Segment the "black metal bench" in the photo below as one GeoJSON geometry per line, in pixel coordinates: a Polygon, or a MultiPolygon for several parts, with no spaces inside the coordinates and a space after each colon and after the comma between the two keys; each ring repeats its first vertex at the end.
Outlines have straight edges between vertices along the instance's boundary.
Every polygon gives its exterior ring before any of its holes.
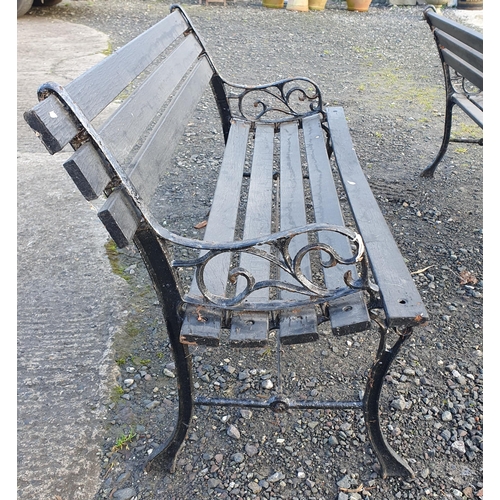
{"type": "Polygon", "coordinates": [[[369,439],[381,465],[381,476],[413,474],[407,463],[394,452],[384,438],[379,419],[379,400],[385,374],[414,327],[424,324],[428,318],[424,304],[366,180],[355,153],[342,107],[323,108],[320,89],[308,78],[287,79],[261,86],[240,86],[223,81],[182,8],[174,5],[169,16],[64,87],[50,82],[39,87],[39,102],[24,117],[52,155],[70,143],[75,152],[63,165],[87,200],[103,199],[97,214],[119,248],[134,243],[143,257],[162,306],[177,374],[179,409],[178,423],[171,437],[151,453],[147,466],[157,462],[173,472],[177,454],[185,438],[196,404],[266,408],[279,412],[295,408],[356,409],[363,411],[369,439]],[[277,390],[268,400],[195,397],[191,369],[190,344],[253,347],[267,344],[269,330],[274,331],[278,364],[282,346],[318,340],[318,325],[329,321],[333,334],[339,336],[369,330],[373,324],[380,331],[380,339],[362,401],[319,401],[288,398],[278,379],[277,390]],[[186,237],[166,229],[152,212],[154,193],[199,100],[210,84],[225,138],[223,159],[203,240],[186,237]],[[358,231],[346,227],[333,171],[337,170],[358,231]],[[120,105],[97,130],[91,122],[119,96],[120,105]],[[193,268],[193,281],[187,286],[181,273],[193,268]],[[134,81],[132,92],[123,91],[134,81]]]}
{"type": "Polygon", "coordinates": [[[453,107],[456,105],[466,113],[479,127],[483,128],[483,35],[467,27],[461,25],[440,15],[432,5],[424,9],[424,17],[428,23],[435,39],[445,78],[446,102],[444,133],[441,146],[437,155],[433,161],[422,173],[422,177],[433,177],[435,171],[446,152],[450,141],[455,142],[472,142],[482,145],[483,140],[457,138],[451,139],[453,107]]]}

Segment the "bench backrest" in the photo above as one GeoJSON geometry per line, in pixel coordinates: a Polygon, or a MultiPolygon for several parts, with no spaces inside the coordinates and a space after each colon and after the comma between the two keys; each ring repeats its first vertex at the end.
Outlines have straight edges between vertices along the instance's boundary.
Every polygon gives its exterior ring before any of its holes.
{"type": "MultiPolygon", "coordinates": [[[[86,199],[91,201],[104,193],[109,196],[99,211],[99,216],[117,244],[122,248],[130,242],[140,222],[141,215],[129,192],[135,192],[146,205],[154,193],[161,175],[202,95],[211,82],[222,115],[227,106],[218,74],[183,11],[174,6],[169,16],[80,76],[63,88],[55,84],[46,84],[39,89],[40,103],[25,114],[26,121],[35,130],[50,153],[54,154],[69,144],[76,150],[64,166],[86,199]],[[115,106],[119,106],[96,131],[92,122],[102,115],[109,116],[109,105],[115,106]],[[132,189],[112,189],[118,185],[128,186],[132,189]]],[[[223,117],[223,125],[229,119],[223,117]]]]}
{"type": "Polygon", "coordinates": [[[424,16],[430,27],[434,35],[438,49],[442,62],[449,67],[445,72],[447,80],[449,77],[449,68],[453,69],[472,84],[481,90],[483,89],[483,35],[480,33],[444,17],[436,12],[437,11],[432,6],[425,8],[424,16]]]}

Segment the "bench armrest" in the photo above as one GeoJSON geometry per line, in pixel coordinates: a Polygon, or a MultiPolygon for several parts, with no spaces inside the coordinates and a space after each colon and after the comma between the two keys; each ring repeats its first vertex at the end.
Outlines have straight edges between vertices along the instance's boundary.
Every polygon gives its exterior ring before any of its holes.
{"type": "MultiPolygon", "coordinates": [[[[238,310],[249,294],[259,289],[272,287],[301,294],[305,298],[293,301],[267,301],[263,303],[253,303],[252,308],[258,310],[273,310],[280,306],[290,308],[306,302],[311,304],[332,300],[363,290],[373,293],[379,291],[368,279],[368,267],[363,240],[360,235],[345,227],[322,223],[316,223],[293,229],[279,232],[257,238],[227,242],[211,242],[183,237],[170,232],[155,221],[150,221],[151,226],[164,241],[185,248],[200,250],[200,256],[194,259],[173,261],[171,266],[181,268],[196,268],[196,280],[203,297],[216,307],[238,310]],[[236,267],[229,271],[229,280],[234,284],[238,278],[243,278],[246,283],[245,288],[233,297],[220,296],[211,293],[204,284],[204,270],[212,259],[223,253],[247,253],[266,260],[292,277],[297,282],[269,279],[256,282],[252,274],[252,270],[236,267]],[[321,251],[323,258],[320,264],[326,268],[339,265],[350,266],[361,264],[360,278],[353,280],[351,270],[347,270],[344,276],[345,287],[331,290],[321,284],[311,281],[301,270],[302,261],[311,251],[321,251]],[[308,233],[332,231],[348,238],[355,250],[354,255],[342,256],[332,247],[323,243],[312,243],[302,247],[293,257],[289,251],[290,244],[294,237],[308,233]],[[264,246],[273,247],[275,252],[267,251],[264,246]]],[[[187,297],[187,302],[198,303],[197,299],[187,297]]],[[[246,302],[244,309],[249,309],[246,302]]]]}
{"type": "Polygon", "coordinates": [[[237,84],[222,80],[230,109],[232,118],[261,123],[279,123],[296,120],[322,111],[323,103],[320,89],[316,83],[305,77],[295,77],[255,86],[249,86],[237,84]]]}

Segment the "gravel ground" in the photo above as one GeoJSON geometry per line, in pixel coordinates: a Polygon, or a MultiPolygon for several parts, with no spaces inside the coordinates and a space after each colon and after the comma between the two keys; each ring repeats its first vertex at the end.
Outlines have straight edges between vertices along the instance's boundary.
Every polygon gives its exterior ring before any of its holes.
{"type": "MultiPolygon", "coordinates": [[[[379,499],[474,499],[483,497],[482,216],[482,147],[454,143],[432,181],[418,176],[437,151],[442,131],[444,96],[441,69],[432,39],[418,7],[393,8],[374,4],[366,14],[348,13],[343,2],[330,0],[324,12],[301,13],[265,9],[255,0],[239,0],[226,6],[199,6],[195,1],[183,3],[221,72],[230,82],[261,83],[291,76],[307,76],[318,82],[328,103],[344,106],[359,159],[431,314],[430,324],[416,331],[389,372],[382,397],[383,424],[392,447],[408,461],[417,474],[414,480],[380,479],[377,462],[368,443],[360,412],[305,411],[274,415],[268,411],[198,408],[175,474],[142,471],[147,454],[166,437],[175,420],[176,384],[160,309],[137,253],[132,249],[119,253],[108,247],[111,265],[131,286],[126,320],[115,340],[116,387],[110,387],[109,410],[104,425],[108,437],[102,444],[102,486],[94,499],[302,499],[355,500],[368,497],[379,499]]],[[[285,354],[286,377],[296,391],[307,394],[358,397],[377,342],[376,331],[334,339],[326,330],[317,344],[295,347],[285,354]]],[[[200,118],[185,141],[190,150],[180,157],[166,190],[172,201],[166,222],[177,230],[194,234],[193,226],[206,216],[214,170],[220,159],[209,154],[221,140],[211,114],[200,118]],[[196,145],[200,135],[206,140],[203,150],[196,145]],[[190,178],[189,191],[183,181],[190,178]]],[[[168,2],[147,0],[74,0],[49,9],[33,9],[29,15],[49,16],[90,26],[109,34],[113,51],[167,14],[168,2]]],[[[197,387],[207,396],[231,389],[250,394],[269,393],[274,375],[274,363],[267,350],[233,350],[220,354],[217,349],[195,347],[192,351],[197,387]]],[[[480,137],[482,133],[465,117],[457,117],[454,134],[480,137]]],[[[459,12],[448,8],[446,15],[465,23],[459,12]]]]}

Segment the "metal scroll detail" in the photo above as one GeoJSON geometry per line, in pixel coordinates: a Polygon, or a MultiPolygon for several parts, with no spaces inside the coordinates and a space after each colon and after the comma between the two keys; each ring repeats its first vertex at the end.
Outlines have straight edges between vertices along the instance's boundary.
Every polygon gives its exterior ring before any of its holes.
{"type": "Polygon", "coordinates": [[[483,90],[474,85],[459,73],[456,71],[454,71],[454,75],[450,75],[450,84],[454,91],[457,93],[465,95],[466,97],[470,97],[479,96],[483,90]]]}
{"type": "Polygon", "coordinates": [[[360,235],[343,227],[331,226],[325,230],[340,233],[349,239],[354,249],[354,255],[347,258],[342,257],[330,245],[319,242],[307,244],[298,250],[292,258],[290,246],[294,238],[301,234],[317,231],[316,228],[302,230],[272,239],[266,239],[265,244],[274,251],[268,251],[251,244],[241,244],[238,248],[226,249],[211,249],[196,259],[183,261],[177,260],[173,262],[174,267],[195,267],[195,278],[202,297],[201,300],[191,297],[186,297],[186,302],[206,305],[207,301],[215,307],[238,310],[244,302],[244,309],[271,310],[303,304],[304,299],[295,301],[271,300],[264,302],[245,302],[251,293],[264,288],[273,288],[297,293],[306,296],[309,304],[318,303],[348,295],[358,290],[365,290],[373,296],[379,289],[368,280],[368,265],[363,242],[360,235]],[[233,255],[245,253],[268,261],[289,276],[291,280],[271,279],[257,281],[250,270],[239,267],[232,268],[228,275],[228,282],[233,285],[240,277],[244,282],[244,288],[231,296],[220,296],[209,290],[206,284],[205,273],[215,257],[229,253],[233,255]],[[309,278],[303,270],[303,263],[308,255],[315,251],[321,252],[320,265],[326,269],[338,265],[350,266],[361,263],[360,277],[354,281],[351,270],[347,270],[344,276],[345,287],[332,290],[327,288],[321,283],[315,282],[309,278]]]}
{"type": "Polygon", "coordinates": [[[316,83],[305,77],[286,79],[265,85],[255,86],[244,86],[226,82],[227,95],[233,118],[262,123],[279,123],[294,120],[308,116],[322,111],[322,99],[320,90],[316,83]]]}

